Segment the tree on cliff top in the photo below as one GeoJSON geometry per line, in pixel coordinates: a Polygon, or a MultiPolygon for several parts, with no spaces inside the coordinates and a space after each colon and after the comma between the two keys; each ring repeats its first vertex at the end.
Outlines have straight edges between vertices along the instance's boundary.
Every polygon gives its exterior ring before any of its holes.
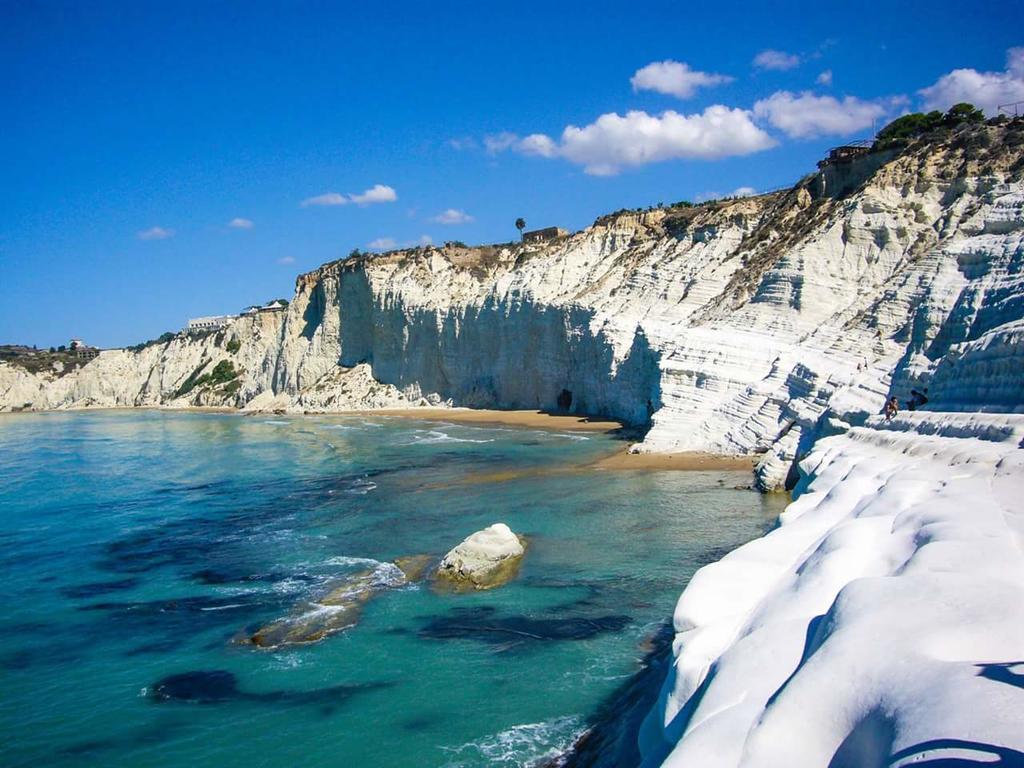
{"type": "Polygon", "coordinates": [[[522,239],[523,231],[525,229],[526,223],[524,219],[520,217],[516,219],[515,224],[516,227],[519,231],[522,239]]]}
{"type": "Polygon", "coordinates": [[[936,110],[928,113],[910,113],[897,118],[888,124],[877,134],[874,146],[876,149],[889,147],[897,143],[901,143],[919,135],[941,128],[952,127],[965,123],[981,123],[984,119],[983,111],[968,103],[958,103],[950,108],[946,114],[936,110]]]}

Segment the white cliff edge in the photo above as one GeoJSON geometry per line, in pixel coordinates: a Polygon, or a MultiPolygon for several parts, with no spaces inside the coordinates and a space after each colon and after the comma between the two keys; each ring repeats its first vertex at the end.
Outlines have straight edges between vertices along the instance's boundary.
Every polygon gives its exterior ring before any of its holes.
{"type": "Polygon", "coordinates": [[[778,767],[947,765],[1024,765],[1024,461],[1024,416],[914,413],[884,424],[880,419],[820,441],[801,465],[805,474],[777,529],[698,571],[675,607],[674,661],[657,706],[645,722],[640,741],[646,765],[761,768],[778,767]]]}

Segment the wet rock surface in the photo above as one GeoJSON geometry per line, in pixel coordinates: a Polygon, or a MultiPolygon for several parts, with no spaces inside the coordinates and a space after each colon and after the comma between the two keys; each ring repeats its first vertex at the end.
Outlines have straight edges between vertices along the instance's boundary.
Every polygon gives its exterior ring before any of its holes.
{"type": "Polygon", "coordinates": [[[381,563],[377,567],[364,569],[330,585],[325,594],[317,599],[299,603],[287,617],[273,621],[251,633],[236,637],[236,642],[264,648],[276,648],[284,646],[314,643],[357,624],[366,603],[382,590],[393,588],[407,583],[406,576],[397,566],[389,563],[381,563]]]}

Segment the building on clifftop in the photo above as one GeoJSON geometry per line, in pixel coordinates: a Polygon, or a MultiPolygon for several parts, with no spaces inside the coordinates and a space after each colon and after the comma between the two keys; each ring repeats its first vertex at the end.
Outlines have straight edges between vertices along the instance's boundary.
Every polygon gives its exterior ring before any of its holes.
{"type": "Polygon", "coordinates": [[[549,241],[568,236],[569,232],[563,228],[557,227],[548,227],[542,229],[534,230],[523,234],[522,238],[524,243],[540,243],[549,241]]]}
{"type": "Polygon", "coordinates": [[[190,334],[207,332],[221,329],[227,326],[235,318],[232,314],[222,316],[208,316],[189,319],[185,328],[185,332],[190,334]]]}

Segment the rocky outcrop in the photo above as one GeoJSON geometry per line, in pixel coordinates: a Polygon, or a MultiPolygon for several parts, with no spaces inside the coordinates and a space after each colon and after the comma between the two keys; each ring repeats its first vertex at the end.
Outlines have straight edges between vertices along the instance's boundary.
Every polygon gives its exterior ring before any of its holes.
{"type": "Polygon", "coordinates": [[[744,199],[609,215],[581,232],[549,244],[420,248],[335,261],[298,278],[288,311],[244,316],[219,333],[151,345],[139,351],[106,351],[81,369],[57,378],[0,365],[0,409],[160,405],[199,405],[313,411],[450,403],[463,406],[556,409],[567,391],[572,412],[612,417],[649,428],[638,450],[762,454],[756,481],[765,490],[793,483],[796,463],[817,439],[863,423],[892,393],[904,401],[912,388],[929,387],[930,407],[947,410],[1020,411],[1024,402],[1024,289],[1020,276],[1024,259],[1024,120],[970,127],[808,177],[790,190],[744,199]],[[205,378],[225,359],[238,374],[228,382],[205,378]]]}
{"type": "Polygon", "coordinates": [[[503,585],[517,574],[525,549],[522,541],[506,524],[496,523],[469,536],[444,556],[435,574],[439,582],[459,590],[483,590],[503,585]]]}
{"type": "Polygon", "coordinates": [[[397,565],[389,563],[376,563],[327,586],[323,594],[315,599],[299,603],[288,616],[273,621],[253,632],[244,633],[235,638],[236,643],[268,649],[314,643],[355,625],[361,616],[365,604],[382,591],[398,587],[408,583],[405,574],[397,565]]]}

